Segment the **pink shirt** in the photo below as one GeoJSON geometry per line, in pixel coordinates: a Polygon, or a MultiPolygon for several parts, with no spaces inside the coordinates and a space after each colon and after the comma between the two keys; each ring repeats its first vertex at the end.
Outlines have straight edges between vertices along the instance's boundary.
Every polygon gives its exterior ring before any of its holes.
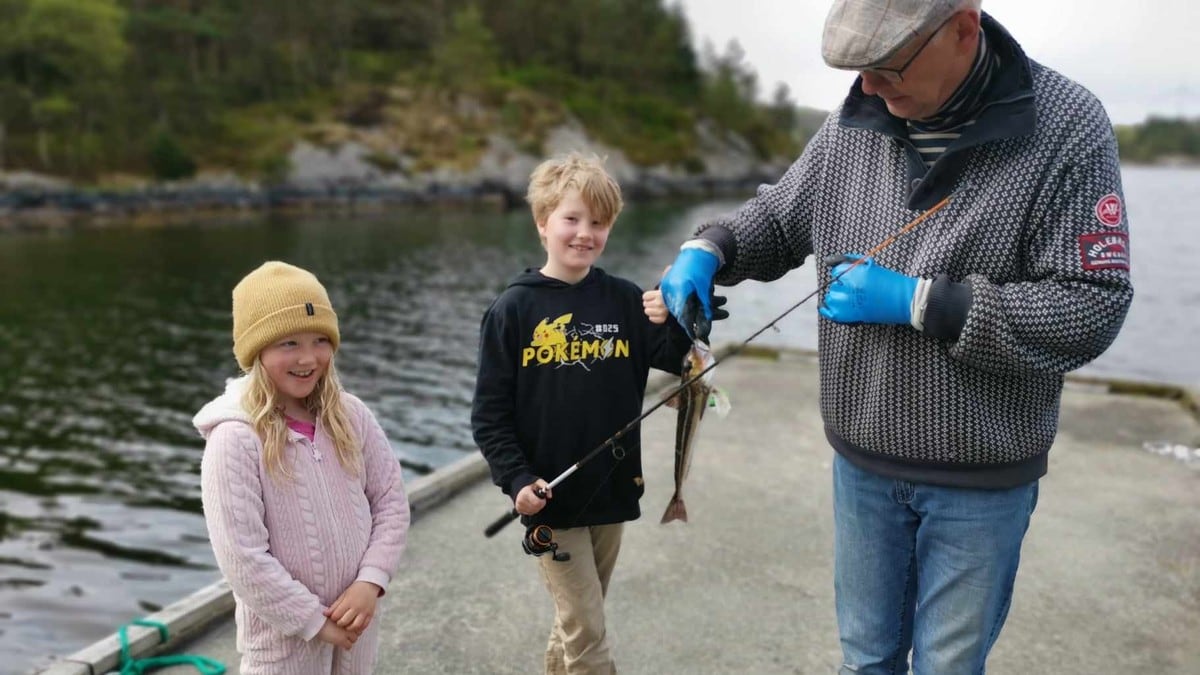
{"type": "Polygon", "coordinates": [[[307,422],[285,415],[285,421],[288,428],[301,434],[310,441],[315,441],[315,434],[316,428],[315,424],[307,422]]]}

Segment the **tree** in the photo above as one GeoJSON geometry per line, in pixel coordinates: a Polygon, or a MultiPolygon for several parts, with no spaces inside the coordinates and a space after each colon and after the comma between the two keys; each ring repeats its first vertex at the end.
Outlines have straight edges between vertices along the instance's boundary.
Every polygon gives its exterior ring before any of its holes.
{"type": "Polygon", "coordinates": [[[475,5],[471,5],[453,15],[450,29],[440,44],[435,47],[433,53],[433,71],[435,79],[442,85],[455,86],[467,91],[476,91],[498,72],[498,51],[492,34],[483,21],[482,15],[475,5]]]}
{"type": "Polygon", "coordinates": [[[82,140],[102,118],[128,50],[122,34],[125,13],[113,0],[29,0],[22,15],[15,18],[13,31],[4,44],[3,60],[15,69],[10,75],[29,106],[29,115],[38,135],[38,151],[43,167],[51,168],[51,147],[52,136],[64,137],[68,148],[75,151],[69,158],[76,169],[82,140]]]}
{"type": "Polygon", "coordinates": [[[723,54],[718,54],[711,44],[706,44],[704,69],[706,73],[703,104],[705,112],[721,125],[735,129],[741,129],[744,123],[753,113],[754,100],[757,93],[757,77],[753,70],[744,62],[745,52],[736,40],[730,40],[723,54]]]}

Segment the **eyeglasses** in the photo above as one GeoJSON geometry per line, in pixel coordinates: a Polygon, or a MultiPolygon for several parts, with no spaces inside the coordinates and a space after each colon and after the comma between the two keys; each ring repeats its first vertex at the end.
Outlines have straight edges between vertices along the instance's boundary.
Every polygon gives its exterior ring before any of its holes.
{"type": "Polygon", "coordinates": [[[954,17],[953,15],[944,21],[922,42],[920,47],[912,54],[904,64],[897,69],[893,68],[869,68],[859,71],[862,73],[869,73],[880,77],[894,84],[898,84],[903,82],[903,72],[908,69],[925,48],[940,31],[954,17]]]}

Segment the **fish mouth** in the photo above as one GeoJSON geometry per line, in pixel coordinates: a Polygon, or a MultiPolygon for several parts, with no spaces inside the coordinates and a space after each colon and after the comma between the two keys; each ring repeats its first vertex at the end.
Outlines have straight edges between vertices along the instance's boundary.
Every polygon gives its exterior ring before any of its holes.
{"type": "Polygon", "coordinates": [[[697,341],[701,342],[707,346],[709,337],[711,330],[711,321],[706,315],[701,304],[700,298],[693,294],[687,298],[687,306],[685,310],[685,315],[690,315],[691,319],[686,327],[691,330],[691,336],[697,341]]]}

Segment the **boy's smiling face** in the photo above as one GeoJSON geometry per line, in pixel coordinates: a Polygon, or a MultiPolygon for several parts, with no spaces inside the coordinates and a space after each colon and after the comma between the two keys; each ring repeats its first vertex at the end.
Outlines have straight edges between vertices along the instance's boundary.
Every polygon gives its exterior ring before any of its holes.
{"type": "Polygon", "coordinates": [[[604,249],[611,227],[611,223],[601,221],[577,190],[571,190],[565,194],[557,206],[547,217],[545,221],[537,224],[538,230],[547,252],[547,262],[541,271],[547,276],[571,283],[575,283],[583,279],[604,249]]]}

